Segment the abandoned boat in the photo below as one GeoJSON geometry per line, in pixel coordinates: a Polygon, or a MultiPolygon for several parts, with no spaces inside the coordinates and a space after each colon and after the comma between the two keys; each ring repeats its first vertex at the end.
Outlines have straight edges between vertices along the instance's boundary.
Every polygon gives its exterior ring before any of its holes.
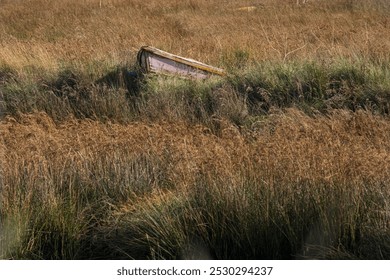
{"type": "Polygon", "coordinates": [[[190,77],[199,79],[203,79],[207,78],[212,75],[218,75],[222,76],[225,75],[225,71],[222,69],[208,65],[198,61],[191,59],[175,55],[150,46],[143,46],[138,53],[137,58],[138,64],[143,72],[148,73],[164,73],[190,77]]]}

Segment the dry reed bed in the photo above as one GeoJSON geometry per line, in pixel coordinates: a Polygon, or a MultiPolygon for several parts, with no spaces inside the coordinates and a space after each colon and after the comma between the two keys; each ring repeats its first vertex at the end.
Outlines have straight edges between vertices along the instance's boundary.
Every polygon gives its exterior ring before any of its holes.
{"type": "MultiPolygon", "coordinates": [[[[126,105],[122,88],[113,98],[94,105],[103,116],[114,115],[103,123],[82,117],[75,119],[66,109],[56,123],[51,119],[62,103],[52,104],[45,98],[39,101],[39,85],[66,69],[76,69],[91,81],[104,76],[115,66],[133,63],[135,51],[142,45],[153,45],[179,54],[237,70],[251,61],[275,61],[284,66],[287,60],[317,61],[324,66],[340,59],[360,62],[362,74],[370,71],[370,64],[385,65],[389,59],[388,4],[384,1],[315,1],[297,6],[294,1],[252,1],[256,10],[244,11],[236,8],[248,5],[248,1],[202,0],[174,1],[111,0],[61,1],[48,0],[6,1],[0,2],[0,85],[16,96],[15,114],[7,112],[0,121],[0,173],[1,207],[0,258],[202,258],[289,258],[300,257],[390,258],[389,233],[390,124],[386,111],[388,106],[384,97],[382,116],[366,111],[326,110],[326,114],[309,117],[296,109],[286,109],[283,113],[270,108],[265,116],[254,116],[250,123],[239,128],[232,121],[244,122],[248,112],[243,100],[236,97],[218,105],[213,116],[205,114],[204,119],[194,121],[194,104],[170,95],[174,89],[163,90],[164,97],[140,107],[142,118],[125,118],[126,124],[109,123],[121,120],[126,105]],[[17,100],[25,92],[27,104],[17,100]],[[18,86],[18,80],[25,81],[26,87],[18,86]]],[[[369,83],[378,84],[379,91],[372,91],[374,99],[387,96],[387,67],[377,78],[374,73],[358,85],[369,83]]],[[[79,94],[85,87],[61,88],[61,93],[79,94]]],[[[83,117],[90,103],[80,104],[77,98],[76,108],[83,117]]],[[[282,72],[281,85],[289,81],[282,72]]],[[[351,96],[357,92],[352,82],[351,96]]],[[[252,88],[243,82],[245,92],[252,88]]],[[[10,105],[2,100],[0,106],[10,105]]]]}
{"type": "Polygon", "coordinates": [[[99,72],[98,66],[103,67],[121,64],[134,58],[134,53],[142,45],[153,45],[183,55],[218,65],[230,63],[234,58],[234,52],[243,53],[256,60],[286,60],[294,58],[324,60],[336,57],[364,58],[382,61],[387,60],[390,47],[388,29],[388,3],[379,0],[365,1],[348,1],[344,0],[324,1],[312,1],[306,5],[297,6],[294,1],[254,1],[250,3],[258,8],[249,12],[236,9],[248,5],[248,1],[212,1],[198,0],[176,1],[163,1],[117,0],[103,1],[101,7],[98,0],[79,1],[71,0],[61,2],[49,0],[35,0],[31,1],[2,1],[0,13],[0,63],[19,70],[39,69],[56,70],[70,63],[93,72],[99,72]],[[92,69],[85,65],[94,65],[92,69]]]}
{"type": "Polygon", "coordinates": [[[374,180],[384,181],[389,178],[390,125],[387,118],[373,115],[369,112],[361,111],[354,113],[344,110],[335,110],[328,116],[309,117],[291,108],[286,114],[276,113],[265,120],[254,124],[254,130],[240,132],[236,127],[227,122],[222,124],[219,138],[207,128],[202,126],[187,125],[183,123],[131,123],[127,125],[107,124],[85,120],[73,120],[56,125],[44,114],[25,115],[19,123],[10,118],[1,123],[1,133],[3,138],[4,168],[5,179],[12,173],[11,166],[36,164],[53,168],[59,167],[69,160],[74,166],[82,169],[83,165],[102,161],[111,164],[129,157],[141,154],[160,159],[166,167],[169,180],[178,184],[188,181],[199,171],[234,179],[238,174],[247,173],[253,175],[259,172],[267,171],[273,178],[278,177],[286,182],[305,179],[314,181],[321,180],[344,182],[358,182],[374,180]]]}
{"type": "Polygon", "coordinates": [[[390,124],[387,118],[362,111],[354,112],[336,109],[328,116],[309,117],[292,108],[284,113],[275,113],[249,131],[241,131],[227,122],[221,125],[220,135],[216,136],[206,127],[181,123],[158,122],[154,123],[106,124],[85,120],[71,120],[55,125],[49,117],[42,113],[23,116],[19,122],[8,117],[0,126],[2,138],[2,202],[1,215],[7,220],[18,221],[12,230],[18,241],[11,242],[2,235],[3,256],[35,258],[116,258],[115,249],[126,251],[119,257],[152,258],[172,258],[193,256],[191,239],[193,234],[205,242],[200,249],[211,248],[208,257],[227,258],[290,258],[298,254],[319,257],[307,248],[315,246],[329,250],[344,252],[348,257],[387,258],[386,236],[389,228],[388,189],[390,174],[390,124]],[[21,244],[17,255],[5,244],[21,244]],[[359,248],[361,238],[368,249],[359,248]],[[87,246],[86,255],[79,251],[82,246],[87,246]],[[354,244],[355,251],[349,252],[348,244],[354,244]],[[368,253],[378,249],[382,250],[380,255],[368,253]],[[240,224],[239,230],[234,230],[234,223],[240,224]],[[370,241],[371,236],[377,236],[378,240],[370,241]],[[263,242],[269,243],[263,251],[263,242]],[[225,251],[231,245],[232,251],[225,251]]]}

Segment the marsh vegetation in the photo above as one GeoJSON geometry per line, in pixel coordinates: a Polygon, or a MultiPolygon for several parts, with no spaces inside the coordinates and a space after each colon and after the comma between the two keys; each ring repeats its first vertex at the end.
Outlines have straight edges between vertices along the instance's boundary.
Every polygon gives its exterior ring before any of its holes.
{"type": "Polygon", "coordinates": [[[249,5],[248,1],[202,0],[168,1],[114,0],[59,1],[49,0],[12,1],[2,0],[0,7],[0,258],[7,259],[323,259],[388,259],[390,255],[390,118],[390,42],[389,25],[390,5],[385,1],[312,1],[297,6],[295,1],[252,1],[253,9],[238,9],[249,5]],[[227,69],[227,76],[198,81],[166,76],[147,75],[140,80],[131,79],[126,73],[135,69],[136,50],[143,45],[150,45],[227,69]]]}

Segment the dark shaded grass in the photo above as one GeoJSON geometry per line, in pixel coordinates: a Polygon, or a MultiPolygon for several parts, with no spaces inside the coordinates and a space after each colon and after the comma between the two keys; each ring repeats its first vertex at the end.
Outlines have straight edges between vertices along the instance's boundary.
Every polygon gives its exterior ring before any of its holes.
{"type": "MultiPolygon", "coordinates": [[[[340,195],[337,185],[333,187],[328,185],[320,186],[316,185],[316,193],[311,192],[297,197],[293,193],[269,195],[269,191],[263,186],[255,186],[255,193],[252,186],[240,186],[236,192],[227,195],[226,184],[220,184],[222,189],[213,193],[214,188],[209,185],[203,187],[197,192],[187,214],[192,221],[188,227],[189,235],[194,236],[203,241],[186,254],[196,254],[196,250],[202,250],[209,253],[209,257],[217,259],[283,259],[306,258],[326,258],[339,257],[335,255],[328,255],[326,250],[333,247],[338,252],[346,253],[357,258],[365,258],[374,257],[370,248],[360,248],[361,239],[365,238],[366,242],[375,231],[371,230],[365,230],[363,226],[370,218],[366,211],[371,207],[367,205],[360,206],[356,203],[347,204],[334,198],[340,195]],[[318,190],[329,197],[318,202],[318,190]],[[317,251],[309,250],[310,246],[319,246],[317,251]],[[271,200],[259,199],[260,195],[267,197],[271,200]],[[250,191],[253,193],[244,193],[250,191]],[[284,195],[288,196],[287,200],[284,195]]],[[[313,188],[314,186],[304,184],[290,187],[304,187],[313,188]]],[[[162,244],[153,244],[159,248],[162,244]]],[[[385,246],[381,251],[389,249],[385,246]]],[[[172,256],[162,255],[163,258],[172,256]]],[[[188,224],[188,220],[181,223],[188,224]]],[[[167,227],[163,223],[160,227],[167,227]]],[[[154,232],[159,232],[157,227],[154,232]]],[[[189,240],[190,245],[184,246],[193,246],[189,240]]]]}
{"type": "MultiPolygon", "coordinates": [[[[106,211],[97,224],[90,223],[82,235],[68,235],[69,228],[57,224],[59,219],[64,213],[46,212],[32,222],[31,231],[34,235],[25,236],[27,243],[34,239],[34,245],[23,258],[61,259],[63,258],[92,259],[288,259],[388,259],[390,255],[389,241],[386,228],[375,222],[381,221],[374,214],[383,206],[384,201],[378,197],[376,192],[361,189],[357,201],[348,201],[350,189],[356,190],[356,186],[346,185],[313,185],[306,182],[302,182],[289,186],[277,186],[291,191],[279,193],[255,182],[241,186],[228,186],[222,183],[209,185],[199,182],[187,198],[180,194],[173,197],[164,197],[159,201],[152,203],[145,200],[143,204],[135,204],[136,209],[119,213],[107,206],[106,211]],[[230,192],[226,189],[230,187],[238,189],[230,192]]],[[[87,221],[94,215],[92,210],[83,222],[87,221]]],[[[99,201],[107,201],[108,197],[103,195],[99,201]]],[[[96,207],[102,211],[102,206],[96,207]]],[[[129,207],[133,203],[128,201],[129,207]]]]}
{"type": "Polygon", "coordinates": [[[130,114],[132,111],[128,102],[127,93],[126,89],[121,87],[111,87],[90,82],[80,74],[76,74],[70,70],[65,70],[64,72],[60,72],[54,80],[28,81],[21,79],[15,78],[5,83],[2,87],[5,115],[16,117],[20,114],[42,111],[48,114],[54,121],[59,122],[67,119],[71,116],[81,119],[90,118],[88,119],[111,120],[119,122],[124,122],[132,119],[130,114]]]}
{"type": "Polygon", "coordinates": [[[61,170],[53,170],[46,175],[45,183],[52,182],[50,186],[39,181],[34,166],[20,168],[17,179],[18,188],[12,190],[19,193],[6,195],[18,199],[9,203],[14,212],[2,213],[5,221],[12,218],[19,227],[19,240],[3,257],[21,259],[244,259],[390,259],[387,205],[388,182],[363,182],[359,184],[300,181],[288,183],[282,178],[275,178],[274,185],[262,184],[262,170],[258,169],[256,176],[249,180],[242,177],[242,183],[236,183],[213,176],[199,174],[197,181],[187,191],[174,189],[164,177],[167,164],[149,156],[141,156],[122,163],[128,167],[123,175],[111,169],[115,161],[86,163],[84,171],[70,165],[61,170]],[[86,179],[85,170],[95,175],[86,179]]]}
{"type": "Polygon", "coordinates": [[[2,69],[1,88],[3,115],[17,116],[21,113],[44,111],[57,122],[65,120],[71,116],[82,119],[86,118],[103,121],[126,122],[144,119],[178,119],[212,125],[212,118],[225,118],[239,126],[244,124],[252,117],[268,115],[269,110],[296,107],[310,114],[317,112],[326,113],[333,109],[348,109],[354,111],[362,109],[385,115],[389,115],[390,93],[390,69],[385,63],[353,62],[339,60],[328,65],[311,62],[293,62],[272,64],[265,62],[244,70],[236,68],[225,79],[206,81],[195,81],[169,77],[135,77],[133,70],[119,67],[96,80],[70,69],[59,72],[55,78],[30,79],[18,77],[9,69],[2,69]]]}
{"type": "Polygon", "coordinates": [[[231,77],[230,81],[235,87],[238,92],[247,94],[247,98],[250,104],[251,114],[263,114],[268,112],[272,107],[281,108],[295,106],[307,113],[320,112],[325,113],[333,109],[347,109],[355,111],[359,109],[364,109],[387,115],[389,111],[389,86],[388,82],[389,68],[385,65],[355,64],[341,61],[327,66],[310,62],[306,63],[273,65],[267,64],[260,64],[253,69],[246,73],[231,77]]]}
{"type": "MultiPolygon", "coordinates": [[[[5,189],[1,189],[1,197],[0,212],[2,232],[0,236],[0,258],[23,259],[86,259],[105,258],[100,248],[105,247],[106,241],[96,240],[96,231],[111,215],[116,206],[140,196],[148,196],[156,186],[162,189],[172,188],[169,182],[164,176],[166,167],[159,158],[153,157],[147,153],[133,156],[129,155],[120,157],[120,164],[113,158],[103,157],[96,161],[74,162],[67,162],[63,165],[49,166],[42,162],[33,162],[18,165],[15,175],[4,178],[5,189]]],[[[105,257],[111,256],[107,251],[105,257]]]]}

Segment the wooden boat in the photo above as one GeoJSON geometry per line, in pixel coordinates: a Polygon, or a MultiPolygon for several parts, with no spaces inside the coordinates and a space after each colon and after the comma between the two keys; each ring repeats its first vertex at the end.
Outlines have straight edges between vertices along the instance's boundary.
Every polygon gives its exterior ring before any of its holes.
{"type": "Polygon", "coordinates": [[[137,57],[138,63],[143,72],[148,73],[164,73],[203,79],[207,78],[212,75],[225,75],[225,71],[222,69],[208,65],[198,61],[191,59],[175,55],[150,46],[143,46],[138,53],[137,57]]]}

